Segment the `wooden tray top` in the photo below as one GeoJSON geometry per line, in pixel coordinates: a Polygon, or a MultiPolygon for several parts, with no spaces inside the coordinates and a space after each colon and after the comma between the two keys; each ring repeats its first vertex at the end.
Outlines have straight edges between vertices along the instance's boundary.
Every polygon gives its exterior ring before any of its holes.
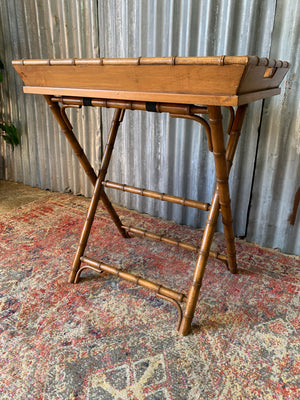
{"type": "Polygon", "coordinates": [[[174,57],[152,58],[146,57],[123,59],[59,59],[37,60],[16,60],[12,62],[15,69],[25,83],[24,92],[47,95],[90,97],[94,98],[132,100],[141,101],[207,105],[240,105],[275,95],[280,93],[279,86],[289,68],[289,63],[255,56],[221,56],[219,57],[174,57]]]}

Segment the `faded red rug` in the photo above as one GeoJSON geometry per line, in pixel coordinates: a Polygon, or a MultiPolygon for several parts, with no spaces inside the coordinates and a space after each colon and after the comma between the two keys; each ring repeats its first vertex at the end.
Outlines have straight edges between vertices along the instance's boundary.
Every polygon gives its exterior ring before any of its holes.
{"type": "MultiPolygon", "coordinates": [[[[220,261],[209,260],[194,320],[192,334],[182,338],[175,330],[177,312],[173,306],[146,290],[110,275],[84,271],[79,285],[67,284],[70,267],[87,210],[88,200],[70,195],[59,194],[29,204],[5,216],[0,216],[0,347],[0,399],[17,399],[62,399],[175,400],[300,399],[300,326],[299,303],[300,262],[298,258],[263,249],[241,241],[237,242],[239,275],[231,275],[220,261]]],[[[88,255],[187,293],[196,257],[194,253],[162,243],[140,238],[122,239],[110,222],[105,211],[99,208],[88,247],[88,255]]],[[[199,232],[194,229],[120,209],[120,213],[125,222],[197,244],[199,232]]],[[[217,235],[214,248],[222,250],[224,244],[222,235],[217,235]]]]}

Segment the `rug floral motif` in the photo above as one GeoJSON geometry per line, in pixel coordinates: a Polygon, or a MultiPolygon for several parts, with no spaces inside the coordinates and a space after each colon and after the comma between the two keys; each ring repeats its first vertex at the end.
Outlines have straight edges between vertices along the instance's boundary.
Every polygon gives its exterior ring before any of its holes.
{"type": "MultiPolygon", "coordinates": [[[[174,306],[145,289],[106,273],[98,274],[92,271],[84,271],[78,284],[67,284],[70,268],[88,207],[88,199],[65,194],[59,194],[26,205],[0,218],[0,399],[29,400],[79,399],[124,400],[185,400],[300,399],[300,313],[300,258],[285,255],[237,240],[239,274],[232,276],[221,262],[209,259],[190,335],[182,338],[176,331],[177,312],[174,306]]],[[[86,253],[86,255],[187,293],[197,254],[167,244],[140,238],[122,239],[111,223],[105,210],[99,206],[86,253]]],[[[201,231],[120,208],[121,219],[128,225],[134,225],[199,245],[201,231]]],[[[216,234],[213,249],[224,251],[223,235],[216,234]]]]}

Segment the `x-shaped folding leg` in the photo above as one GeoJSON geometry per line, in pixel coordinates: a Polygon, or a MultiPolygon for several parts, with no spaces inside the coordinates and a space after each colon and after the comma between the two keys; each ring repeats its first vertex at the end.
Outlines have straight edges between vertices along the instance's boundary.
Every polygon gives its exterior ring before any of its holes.
{"type": "MultiPolygon", "coordinates": [[[[50,108],[72,148],[80,163],[91,182],[95,186],[97,180],[97,176],[78,141],[73,132],[72,127],[69,121],[59,105],[51,100],[51,96],[44,96],[50,108]]],[[[123,228],[120,220],[110,201],[103,190],[101,193],[101,199],[105,207],[109,213],[112,219],[120,233],[124,238],[128,238],[129,236],[123,228]]],[[[120,109],[116,110],[114,119],[119,118],[122,114],[120,109]],[[117,114],[119,117],[116,117],[117,114]]],[[[119,125],[120,121],[115,121],[115,130],[119,125]]]]}
{"type": "Polygon", "coordinates": [[[202,241],[190,289],[187,297],[187,301],[179,331],[183,336],[189,333],[197,302],[208,258],[211,245],[219,214],[219,210],[221,210],[225,238],[227,250],[227,258],[230,271],[233,273],[237,272],[235,247],[230,202],[230,198],[228,182],[229,174],[240,134],[246,109],[246,106],[240,106],[237,110],[236,116],[231,131],[227,147],[225,150],[224,136],[222,122],[221,107],[217,106],[209,106],[208,109],[211,132],[212,146],[215,164],[217,184],[206,223],[202,241]]]}
{"type": "MultiPolygon", "coordinates": [[[[106,146],[104,152],[98,176],[97,177],[82,149],[74,135],[70,124],[66,116],[57,103],[52,101],[51,96],[44,96],[85,171],[95,187],[75,257],[68,282],[77,282],[81,271],[80,266],[82,261],[89,264],[90,268],[100,272],[104,270],[141,285],[155,291],[157,295],[173,303],[179,311],[178,330],[183,335],[187,335],[190,330],[208,257],[212,255],[210,250],[219,214],[221,211],[227,252],[227,262],[231,272],[236,274],[236,258],[228,181],[229,174],[240,134],[247,106],[239,106],[231,128],[227,148],[225,145],[221,111],[221,106],[208,106],[209,125],[208,130],[209,146],[213,152],[215,164],[217,182],[215,192],[211,203],[195,269],[191,285],[187,296],[173,290],[110,266],[85,257],[84,253],[98,204],[101,199],[119,231],[124,238],[129,237],[128,232],[143,232],[138,229],[131,229],[123,225],[103,189],[104,181],[111,157],[119,126],[122,121],[125,110],[116,107],[106,146]],[[179,302],[187,302],[183,315],[179,302]]],[[[196,247],[169,239],[165,240],[152,233],[149,237],[186,247],[194,249],[196,247]]],[[[199,117],[188,113],[184,116],[177,116],[197,120],[201,122],[199,117]]],[[[114,184],[115,189],[119,185],[114,184]]],[[[110,184],[106,182],[107,187],[110,184]]],[[[132,107],[131,103],[128,108],[132,107]]]]}

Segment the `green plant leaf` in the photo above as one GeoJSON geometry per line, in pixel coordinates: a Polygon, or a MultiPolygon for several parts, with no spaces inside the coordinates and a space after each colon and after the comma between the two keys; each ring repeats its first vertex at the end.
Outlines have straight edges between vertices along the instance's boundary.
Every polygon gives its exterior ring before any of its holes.
{"type": "Polygon", "coordinates": [[[1,124],[0,125],[0,129],[6,133],[1,135],[3,136],[3,138],[7,143],[11,145],[14,150],[14,147],[20,144],[20,133],[17,129],[13,124],[3,123],[1,124]]]}

